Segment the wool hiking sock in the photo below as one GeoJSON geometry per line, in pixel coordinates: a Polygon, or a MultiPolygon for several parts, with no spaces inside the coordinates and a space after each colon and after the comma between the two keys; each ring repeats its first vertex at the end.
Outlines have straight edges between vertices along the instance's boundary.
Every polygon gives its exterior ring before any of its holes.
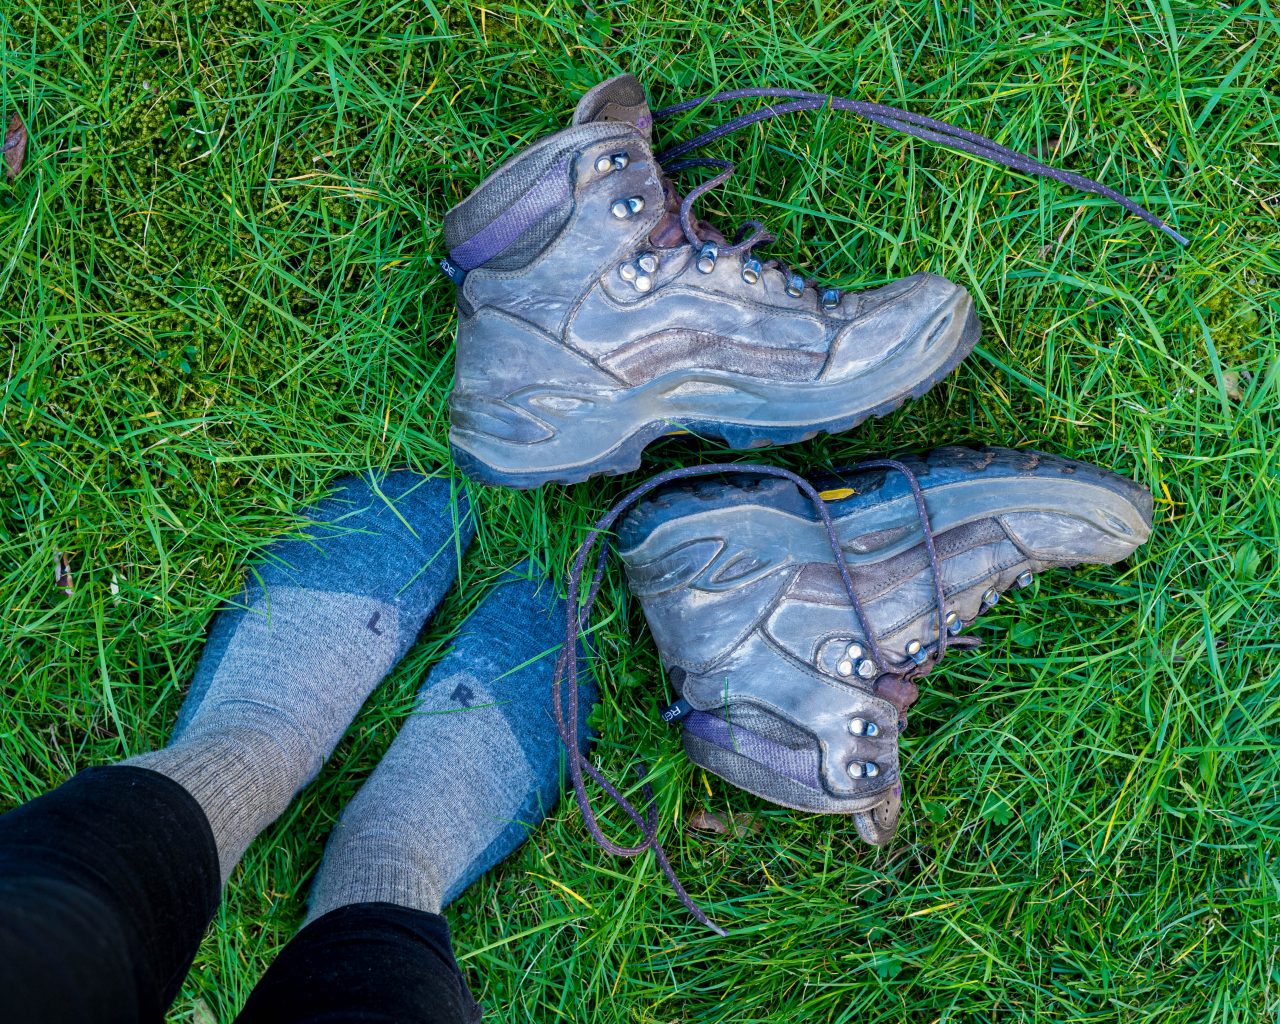
{"type": "MultiPolygon", "coordinates": [[[[430,672],[419,693],[415,709],[373,773],[350,802],[332,833],[311,894],[308,923],[343,905],[383,902],[438,913],[481,874],[510,855],[559,800],[563,749],[552,715],[551,688],[555,664],[564,635],[565,603],[554,594],[551,582],[526,564],[510,571],[468,618],[451,650],[430,672]]],[[[579,744],[586,748],[586,714],[598,698],[593,685],[580,686],[579,744]]]]}
{"type": "Polygon", "coordinates": [[[306,513],[305,537],[271,544],[236,603],[216,615],[169,746],[123,762],[164,774],[188,790],[206,813],[217,845],[223,883],[253,838],[282,813],[297,792],[315,777],[369,694],[400,659],[457,575],[458,559],[473,535],[468,505],[448,479],[430,479],[402,470],[375,482],[362,477],[343,477],[331,494],[306,513]]]}

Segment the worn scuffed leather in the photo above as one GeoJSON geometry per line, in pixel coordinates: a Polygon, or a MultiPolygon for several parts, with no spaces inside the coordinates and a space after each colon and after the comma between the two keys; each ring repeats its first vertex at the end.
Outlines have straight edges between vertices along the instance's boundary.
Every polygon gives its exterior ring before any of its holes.
{"type": "MultiPolygon", "coordinates": [[[[564,228],[541,252],[519,269],[472,268],[461,283],[451,438],[463,468],[486,481],[521,486],[633,469],[645,444],[661,434],[687,430],[743,447],[799,440],[820,430],[843,430],[869,415],[882,414],[945,375],[972,348],[978,330],[970,296],[936,274],[920,274],[865,293],[845,292],[834,309],[822,309],[814,286],[790,296],[783,272],[765,268],[754,285],[743,278],[741,258],[719,258],[709,274],[699,270],[692,245],[670,230],[670,187],[653,156],[643,110],[635,103],[602,102],[588,95],[573,126],[533,145],[528,159],[567,147],[573,200],[564,228]],[[658,262],[643,291],[628,268],[647,253],[658,262]],[[614,203],[639,198],[644,209],[625,217],[613,216],[614,203]],[[531,425],[503,431],[502,423],[531,425]],[[593,121],[591,115],[623,119],[593,121]]],[[[507,172],[524,156],[518,155],[495,174],[507,172]]]]}
{"type": "MultiPolygon", "coordinates": [[[[921,676],[931,668],[942,622],[916,507],[905,482],[882,470],[840,477],[831,506],[836,531],[868,624],[884,658],[867,673],[851,671],[850,644],[871,651],[836,568],[828,537],[794,485],[786,481],[748,479],[672,487],[638,508],[623,524],[619,546],[633,593],[639,598],[664,662],[675,673],[684,701],[744,729],[772,728],[786,743],[811,751],[821,786],[805,791],[788,778],[773,788],[758,768],[701,744],[689,749],[696,761],[760,796],[801,809],[854,814],[865,839],[886,842],[896,822],[901,786],[897,739],[921,676]],[[874,735],[849,731],[853,720],[875,724],[874,735]],[[870,763],[876,766],[874,778],[848,769],[870,763]],[[921,646],[921,665],[908,655],[913,641],[921,646]]],[[[1151,496],[1134,482],[1085,464],[1034,453],[952,448],[907,461],[922,487],[937,550],[946,606],[961,626],[975,621],[994,600],[1049,568],[1115,561],[1129,555],[1150,534],[1151,496]]]]}

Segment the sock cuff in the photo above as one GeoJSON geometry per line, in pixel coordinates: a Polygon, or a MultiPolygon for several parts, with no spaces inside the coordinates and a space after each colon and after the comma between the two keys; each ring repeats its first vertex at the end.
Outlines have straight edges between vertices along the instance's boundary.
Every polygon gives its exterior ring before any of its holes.
{"type": "Polygon", "coordinates": [[[304,926],[341,907],[367,903],[386,903],[435,914],[441,913],[443,903],[443,883],[434,860],[402,829],[381,827],[349,828],[339,823],[331,837],[324,861],[313,885],[304,926]],[[359,865],[359,871],[348,870],[350,865],[359,865]],[[343,867],[331,870],[335,864],[343,867]]]}
{"type": "Polygon", "coordinates": [[[124,766],[146,769],[164,775],[187,791],[203,810],[216,841],[223,885],[252,840],[283,812],[306,780],[297,778],[296,757],[276,735],[255,729],[239,728],[229,732],[187,733],[178,744],[126,760],[124,766]]]}

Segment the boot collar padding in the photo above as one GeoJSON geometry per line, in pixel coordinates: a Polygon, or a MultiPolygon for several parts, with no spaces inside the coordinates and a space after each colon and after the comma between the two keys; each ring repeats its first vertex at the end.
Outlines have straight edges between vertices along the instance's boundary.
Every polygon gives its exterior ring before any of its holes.
{"type": "Polygon", "coordinates": [[[621,74],[596,85],[583,96],[576,107],[572,123],[578,125],[601,122],[623,122],[639,130],[650,143],[652,138],[652,116],[644,89],[640,82],[632,74],[621,74]]]}

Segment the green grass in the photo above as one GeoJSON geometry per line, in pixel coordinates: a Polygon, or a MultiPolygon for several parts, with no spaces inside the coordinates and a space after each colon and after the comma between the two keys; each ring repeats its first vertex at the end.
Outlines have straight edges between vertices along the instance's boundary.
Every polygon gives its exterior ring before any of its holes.
{"type": "MultiPolygon", "coordinates": [[[[154,0],[150,3],[0,0],[0,108],[22,113],[32,133],[24,173],[0,186],[0,679],[0,809],[38,795],[76,772],[164,743],[212,613],[254,552],[337,473],[366,467],[447,465],[445,397],[451,372],[453,289],[433,268],[443,213],[509,153],[563,124],[581,92],[606,74],[631,69],[661,104],[722,87],[769,84],[858,94],[951,120],[1115,185],[1195,239],[1186,252],[1112,206],[829,113],[765,124],[716,145],[740,170],[703,208],[718,221],[760,215],[782,236],[773,252],[844,288],[927,269],[948,275],[978,295],[985,332],[977,353],[929,396],[853,434],[766,453],[769,460],[808,471],[884,451],[967,441],[1041,447],[1133,474],[1158,496],[1154,538],[1124,566],[1050,575],[982,621],[983,649],[956,653],[929,679],[905,744],[908,807],[897,840],[881,853],[860,844],[848,822],[776,809],[692,768],[656,714],[667,691],[641,618],[614,570],[603,596],[603,764],[619,779],[644,763],[659,793],[667,847],[696,898],[735,933],[719,941],[687,919],[649,858],[613,862],[596,850],[569,804],[450,911],[461,961],[493,1021],[740,1022],[1058,1021],[1265,1022],[1280,1018],[1280,561],[1280,92],[1280,19],[1268,0],[1232,5],[1150,2],[748,3],[450,4],[401,0],[154,0]],[[757,813],[761,832],[731,839],[681,827],[698,808],[757,813]],[[55,587],[56,553],[70,553],[74,594],[55,587]]],[[[175,1021],[229,1021],[298,922],[328,828],[393,736],[419,680],[496,571],[529,552],[562,569],[585,527],[631,480],[528,493],[474,489],[483,519],[459,589],[360,718],[321,777],[248,852],[172,1015],[175,1021]]],[[[653,448],[645,472],[723,454],[684,438],[653,448]]]]}

